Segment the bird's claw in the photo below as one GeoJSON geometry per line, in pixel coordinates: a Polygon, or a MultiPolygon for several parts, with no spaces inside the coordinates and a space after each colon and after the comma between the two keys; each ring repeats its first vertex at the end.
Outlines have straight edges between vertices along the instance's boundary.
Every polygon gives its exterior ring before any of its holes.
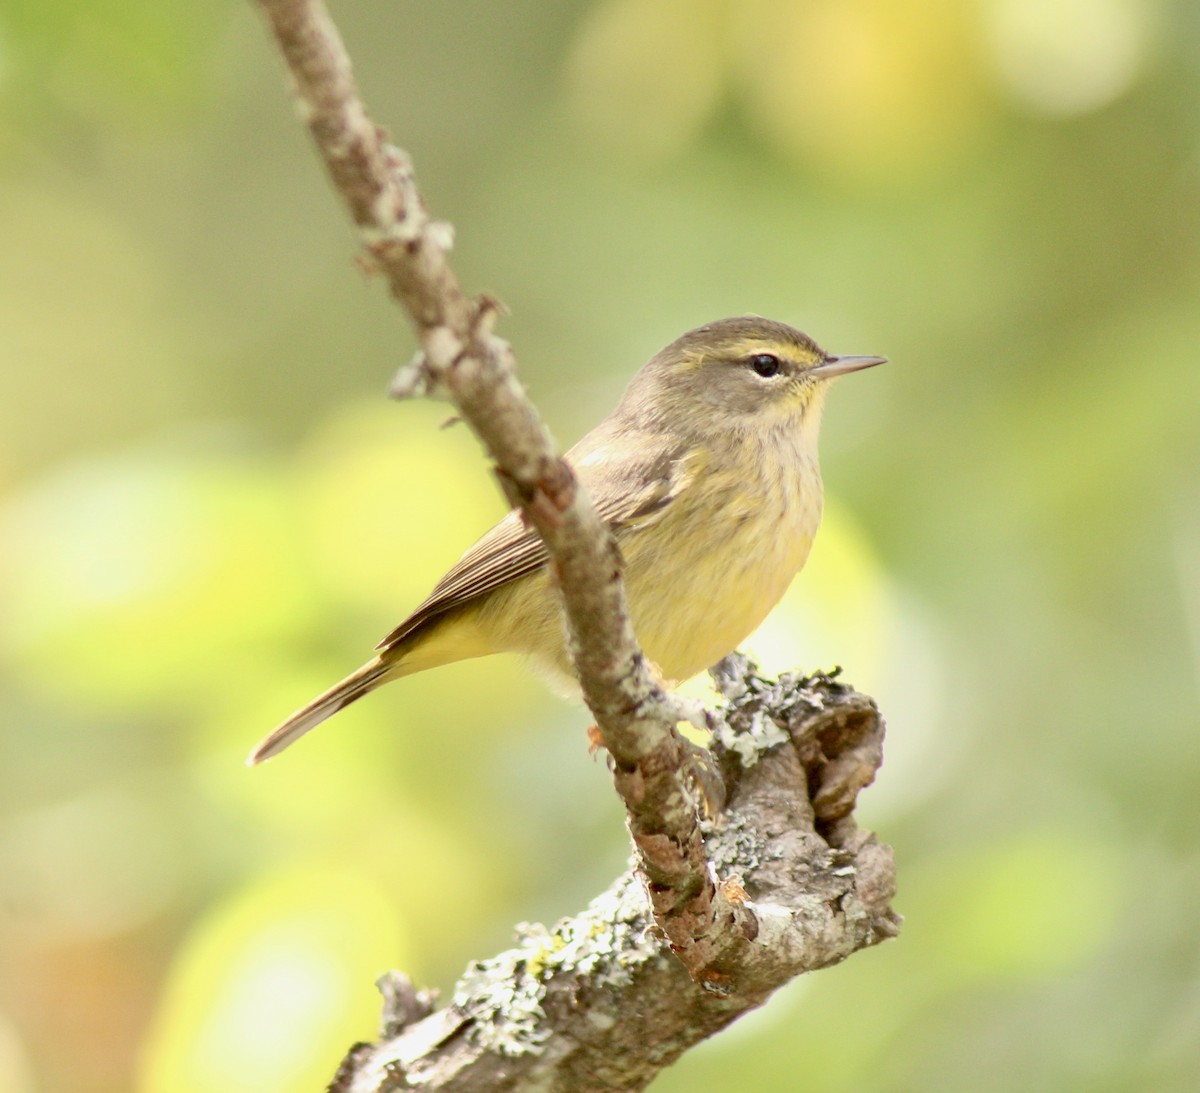
{"type": "Polygon", "coordinates": [[[681,737],[684,750],[682,772],[691,784],[697,795],[705,818],[713,819],[723,811],[727,798],[726,787],[715,756],[708,748],[681,737]]]}

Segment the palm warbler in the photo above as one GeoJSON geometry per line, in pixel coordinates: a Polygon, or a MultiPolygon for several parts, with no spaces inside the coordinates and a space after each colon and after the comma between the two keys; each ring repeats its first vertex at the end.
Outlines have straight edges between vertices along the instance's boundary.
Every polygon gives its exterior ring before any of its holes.
{"type": "MultiPolygon", "coordinates": [[[[727,655],[762,622],[804,564],[818,526],[823,496],[817,453],[819,422],[829,379],[885,362],[880,356],[828,356],[807,335],[785,324],[753,316],[721,320],[688,332],[654,356],[634,377],[615,411],[566,454],[619,545],[633,626],[645,653],[668,683],[687,680],[727,655]]],[[[378,645],[376,657],[292,715],[250,753],[251,765],[274,755],[334,713],[387,681],[456,661],[499,652],[522,653],[569,687],[574,681],[557,591],[548,576],[544,543],[514,509],[469,549],[416,610],[378,645]]]]}

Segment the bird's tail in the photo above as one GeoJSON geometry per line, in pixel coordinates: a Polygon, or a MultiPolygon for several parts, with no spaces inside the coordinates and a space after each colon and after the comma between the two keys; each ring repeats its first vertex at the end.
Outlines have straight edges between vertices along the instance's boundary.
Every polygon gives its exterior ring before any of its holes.
{"type": "Polygon", "coordinates": [[[303,707],[296,711],[254,748],[247,759],[247,765],[254,765],[274,756],[312,729],[343,708],[387,681],[394,673],[395,665],[385,664],[380,657],[376,657],[303,707]]]}

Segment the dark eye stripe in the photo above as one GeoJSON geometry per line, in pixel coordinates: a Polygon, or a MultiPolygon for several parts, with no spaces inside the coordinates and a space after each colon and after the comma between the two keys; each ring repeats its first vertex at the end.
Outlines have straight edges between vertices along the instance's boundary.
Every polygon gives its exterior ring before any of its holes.
{"type": "Polygon", "coordinates": [[[782,367],[780,361],[775,355],[762,353],[751,356],[748,362],[757,375],[764,378],[770,378],[776,376],[782,367]]]}

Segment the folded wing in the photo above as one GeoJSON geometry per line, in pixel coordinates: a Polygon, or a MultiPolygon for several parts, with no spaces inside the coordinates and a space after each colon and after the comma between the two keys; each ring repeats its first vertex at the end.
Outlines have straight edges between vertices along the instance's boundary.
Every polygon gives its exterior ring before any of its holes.
{"type": "MultiPolygon", "coordinates": [[[[685,472],[681,460],[682,450],[646,433],[638,437],[609,438],[602,425],[566,454],[601,517],[615,532],[645,525],[666,509],[681,487],[685,472]]],[[[399,647],[431,623],[452,610],[543,567],[548,556],[540,536],[525,524],[519,511],[513,510],[472,546],[446,574],[423,603],[375,647],[384,653],[399,647]]]]}

